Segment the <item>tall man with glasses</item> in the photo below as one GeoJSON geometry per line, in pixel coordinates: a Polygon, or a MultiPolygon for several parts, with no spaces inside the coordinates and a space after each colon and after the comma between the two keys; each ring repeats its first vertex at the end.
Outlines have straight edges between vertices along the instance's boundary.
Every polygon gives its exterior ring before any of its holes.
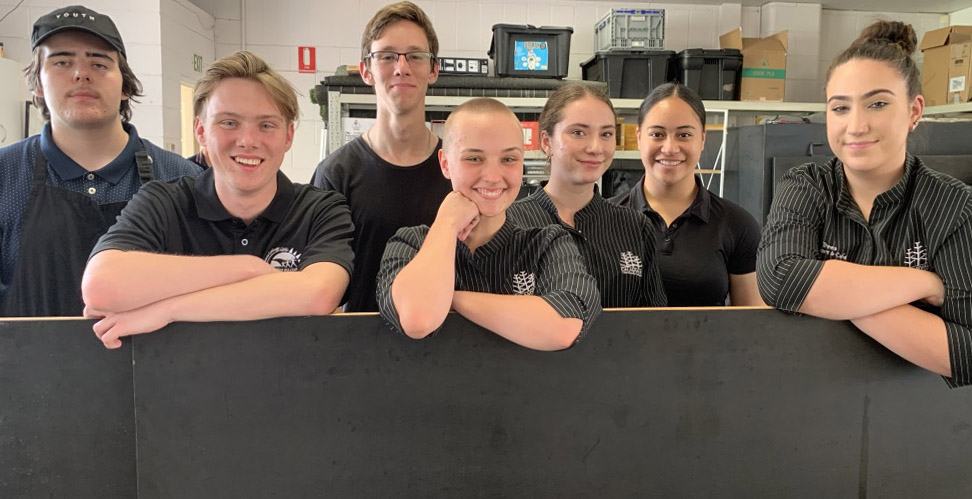
{"type": "Polygon", "coordinates": [[[359,64],[362,80],[374,87],[377,104],[376,124],[364,134],[333,152],[318,165],[311,182],[320,188],[338,191],[346,197],[350,205],[354,227],[355,265],[344,308],[348,312],[378,311],[376,296],[376,278],[385,244],[399,228],[432,223],[443,199],[452,189],[449,181],[441,175],[438,159],[441,140],[425,127],[425,99],[427,88],[438,77],[438,41],[430,20],[420,8],[411,2],[406,1],[386,6],[378,11],[365,28],[362,38],[362,60],[359,64]]]}

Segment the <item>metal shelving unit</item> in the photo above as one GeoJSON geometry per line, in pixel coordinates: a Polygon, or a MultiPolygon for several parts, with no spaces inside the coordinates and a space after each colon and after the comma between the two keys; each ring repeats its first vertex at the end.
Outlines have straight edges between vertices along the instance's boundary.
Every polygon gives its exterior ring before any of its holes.
{"type": "MultiPolygon", "coordinates": [[[[820,103],[713,101],[703,101],[708,114],[721,116],[723,126],[730,125],[730,115],[754,115],[775,113],[779,114],[788,113],[807,114],[826,111],[825,104],[820,103]]],[[[336,91],[329,91],[327,109],[327,150],[332,151],[341,146],[343,141],[342,118],[349,117],[351,109],[374,109],[376,104],[374,94],[346,94],[336,91]]],[[[711,169],[699,169],[698,173],[710,176],[706,185],[710,185],[715,176],[719,176],[719,196],[723,194],[727,134],[722,132],[722,140],[716,162],[711,169]]],[[[499,100],[515,111],[539,112],[546,103],[547,98],[498,97],[499,100]]],[[[435,111],[447,111],[472,98],[468,96],[427,96],[425,109],[435,111]]],[[[638,110],[641,104],[642,99],[613,99],[612,101],[617,111],[622,114],[629,114],[638,110]]],[[[972,112],[972,103],[955,106],[940,106],[928,108],[926,114],[933,112],[939,114],[965,112],[972,112]]],[[[622,160],[635,160],[640,159],[639,151],[616,151],[614,158],[622,160]]],[[[530,151],[526,156],[529,161],[546,159],[541,151],[530,151]]]]}

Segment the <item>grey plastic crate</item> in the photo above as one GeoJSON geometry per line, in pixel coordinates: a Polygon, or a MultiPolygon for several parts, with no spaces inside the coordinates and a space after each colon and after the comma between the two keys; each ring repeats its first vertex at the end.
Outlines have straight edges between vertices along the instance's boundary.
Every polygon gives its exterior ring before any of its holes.
{"type": "Polygon", "coordinates": [[[664,50],[665,16],[665,9],[613,9],[604,15],[595,26],[595,51],[624,50],[664,50]]]}

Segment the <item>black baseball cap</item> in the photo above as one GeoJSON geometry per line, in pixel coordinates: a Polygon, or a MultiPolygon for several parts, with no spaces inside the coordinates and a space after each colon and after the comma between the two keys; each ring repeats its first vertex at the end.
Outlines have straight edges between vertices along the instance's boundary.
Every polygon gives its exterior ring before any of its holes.
{"type": "Polygon", "coordinates": [[[53,11],[41,17],[34,23],[31,40],[33,50],[46,39],[53,35],[64,31],[75,30],[88,32],[104,40],[123,56],[127,57],[122,39],[113,21],[107,16],[82,6],[67,6],[53,11]]]}

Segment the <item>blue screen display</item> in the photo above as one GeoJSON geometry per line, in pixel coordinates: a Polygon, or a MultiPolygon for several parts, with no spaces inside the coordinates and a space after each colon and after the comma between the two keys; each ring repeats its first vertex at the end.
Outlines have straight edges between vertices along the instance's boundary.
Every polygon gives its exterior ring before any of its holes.
{"type": "Polygon", "coordinates": [[[516,40],[514,43],[514,54],[513,69],[516,71],[547,71],[549,62],[549,50],[547,41],[526,41],[516,40]]]}

